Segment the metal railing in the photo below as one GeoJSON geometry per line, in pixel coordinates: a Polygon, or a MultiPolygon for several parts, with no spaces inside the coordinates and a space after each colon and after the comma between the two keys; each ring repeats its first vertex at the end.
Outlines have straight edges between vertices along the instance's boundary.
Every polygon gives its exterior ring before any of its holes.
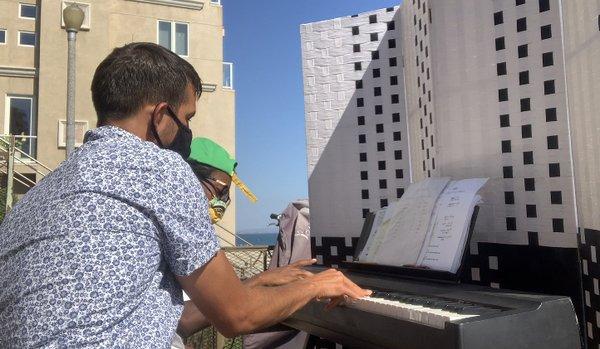
{"type": "Polygon", "coordinates": [[[6,198],[3,207],[4,213],[8,212],[12,208],[14,201],[14,183],[16,182],[22,185],[26,188],[32,188],[40,180],[52,171],[49,167],[43,164],[20,148],[17,142],[23,139],[36,140],[37,136],[9,135],[0,135],[0,174],[6,175],[6,184],[2,186],[6,198]],[[36,177],[34,181],[24,173],[25,170],[36,177]]]}

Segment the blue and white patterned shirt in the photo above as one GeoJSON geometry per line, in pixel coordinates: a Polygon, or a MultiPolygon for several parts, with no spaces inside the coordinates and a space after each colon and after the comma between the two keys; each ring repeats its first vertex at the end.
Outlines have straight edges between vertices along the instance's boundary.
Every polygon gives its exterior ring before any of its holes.
{"type": "Polygon", "coordinates": [[[168,348],[183,308],[182,291],[174,275],[188,275],[211,259],[219,248],[207,211],[207,202],[200,184],[188,165],[178,154],[158,147],[116,127],[103,127],[87,132],[85,144],[21,199],[0,226],[0,348],[62,347],[124,348],[168,348]]]}

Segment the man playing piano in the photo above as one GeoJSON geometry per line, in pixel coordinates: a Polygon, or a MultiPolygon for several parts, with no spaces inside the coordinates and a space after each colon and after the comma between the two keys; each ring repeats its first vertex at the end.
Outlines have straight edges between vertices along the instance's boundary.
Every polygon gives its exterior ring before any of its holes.
{"type": "Polygon", "coordinates": [[[117,347],[166,348],[171,341],[183,307],[182,288],[198,308],[220,332],[229,337],[278,323],[315,298],[338,299],[345,296],[355,299],[370,294],[333,269],[278,287],[249,287],[241,283],[219,247],[208,213],[207,200],[185,159],[189,154],[192,135],[188,125],[196,110],[196,102],[201,92],[201,81],[193,67],[171,51],[151,43],[132,43],[114,50],[97,68],[92,83],[92,96],[100,127],[87,133],[84,144],[55,170],[21,199],[0,226],[0,347],[75,347],[112,348],[117,347]]]}

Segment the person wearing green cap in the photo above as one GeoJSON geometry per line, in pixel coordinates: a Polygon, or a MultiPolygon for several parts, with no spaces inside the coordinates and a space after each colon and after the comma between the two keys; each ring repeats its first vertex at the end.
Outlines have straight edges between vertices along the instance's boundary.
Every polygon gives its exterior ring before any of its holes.
{"type": "MultiPolygon", "coordinates": [[[[256,202],[257,198],[237,176],[235,170],[238,163],[222,146],[207,138],[197,137],[191,142],[191,151],[187,161],[202,186],[209,203],[209,213],[212,223],[216,224],[223,216],[230,203],[229,193],[232,181],[239,188],[250,201],[256,202]]],[[[304,259],[283,267],[268,270],[244,281],[246,285],[253,287],[258,286],[279,286],[314,275],[301,268],[315,263],[316,259],[304,259]]],[[[206,327],[210,326],[210,322],[206,318],[191,301],[185,301],[184,309],[178,325],[177,333],[183,337],[187,337],[206,327]]],[[[173,343],[181,343],[177,336],[173,343]]],[[[181,348],[176,346],[172,343],[172,348],[181,348]]]]}
{"type": "Polygon", "coordinates": [[[192,140],[190,154],[187,160],[201,183],[205,192],[209,198],[209,213],[213,224],[219,221],[223,215],[230,202],[229,191],[232,182],[238,186],[238,187],[250,201],[256,202],[257,198],[237,176],[235,170],[237,166],[237,161],[222,146],[207,138],[200,137],[192,140]]]}

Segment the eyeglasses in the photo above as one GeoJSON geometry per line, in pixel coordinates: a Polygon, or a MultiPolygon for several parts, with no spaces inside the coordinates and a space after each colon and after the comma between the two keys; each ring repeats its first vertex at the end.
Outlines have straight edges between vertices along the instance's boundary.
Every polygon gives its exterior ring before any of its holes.
{"type": "Polygon", "coordinates": [[[201,181],[206,184],[212,189],[211,192],[213,196],[226,203],[229,204],[230,200],[229,193],[230,186],[228,185],[224,182],[215,178],[211,177],[207,177],[201,181]],[[218,191],[214,184],[212,184],[209,180],[221,185],[224,186],[220,191],[218,191]]]}

